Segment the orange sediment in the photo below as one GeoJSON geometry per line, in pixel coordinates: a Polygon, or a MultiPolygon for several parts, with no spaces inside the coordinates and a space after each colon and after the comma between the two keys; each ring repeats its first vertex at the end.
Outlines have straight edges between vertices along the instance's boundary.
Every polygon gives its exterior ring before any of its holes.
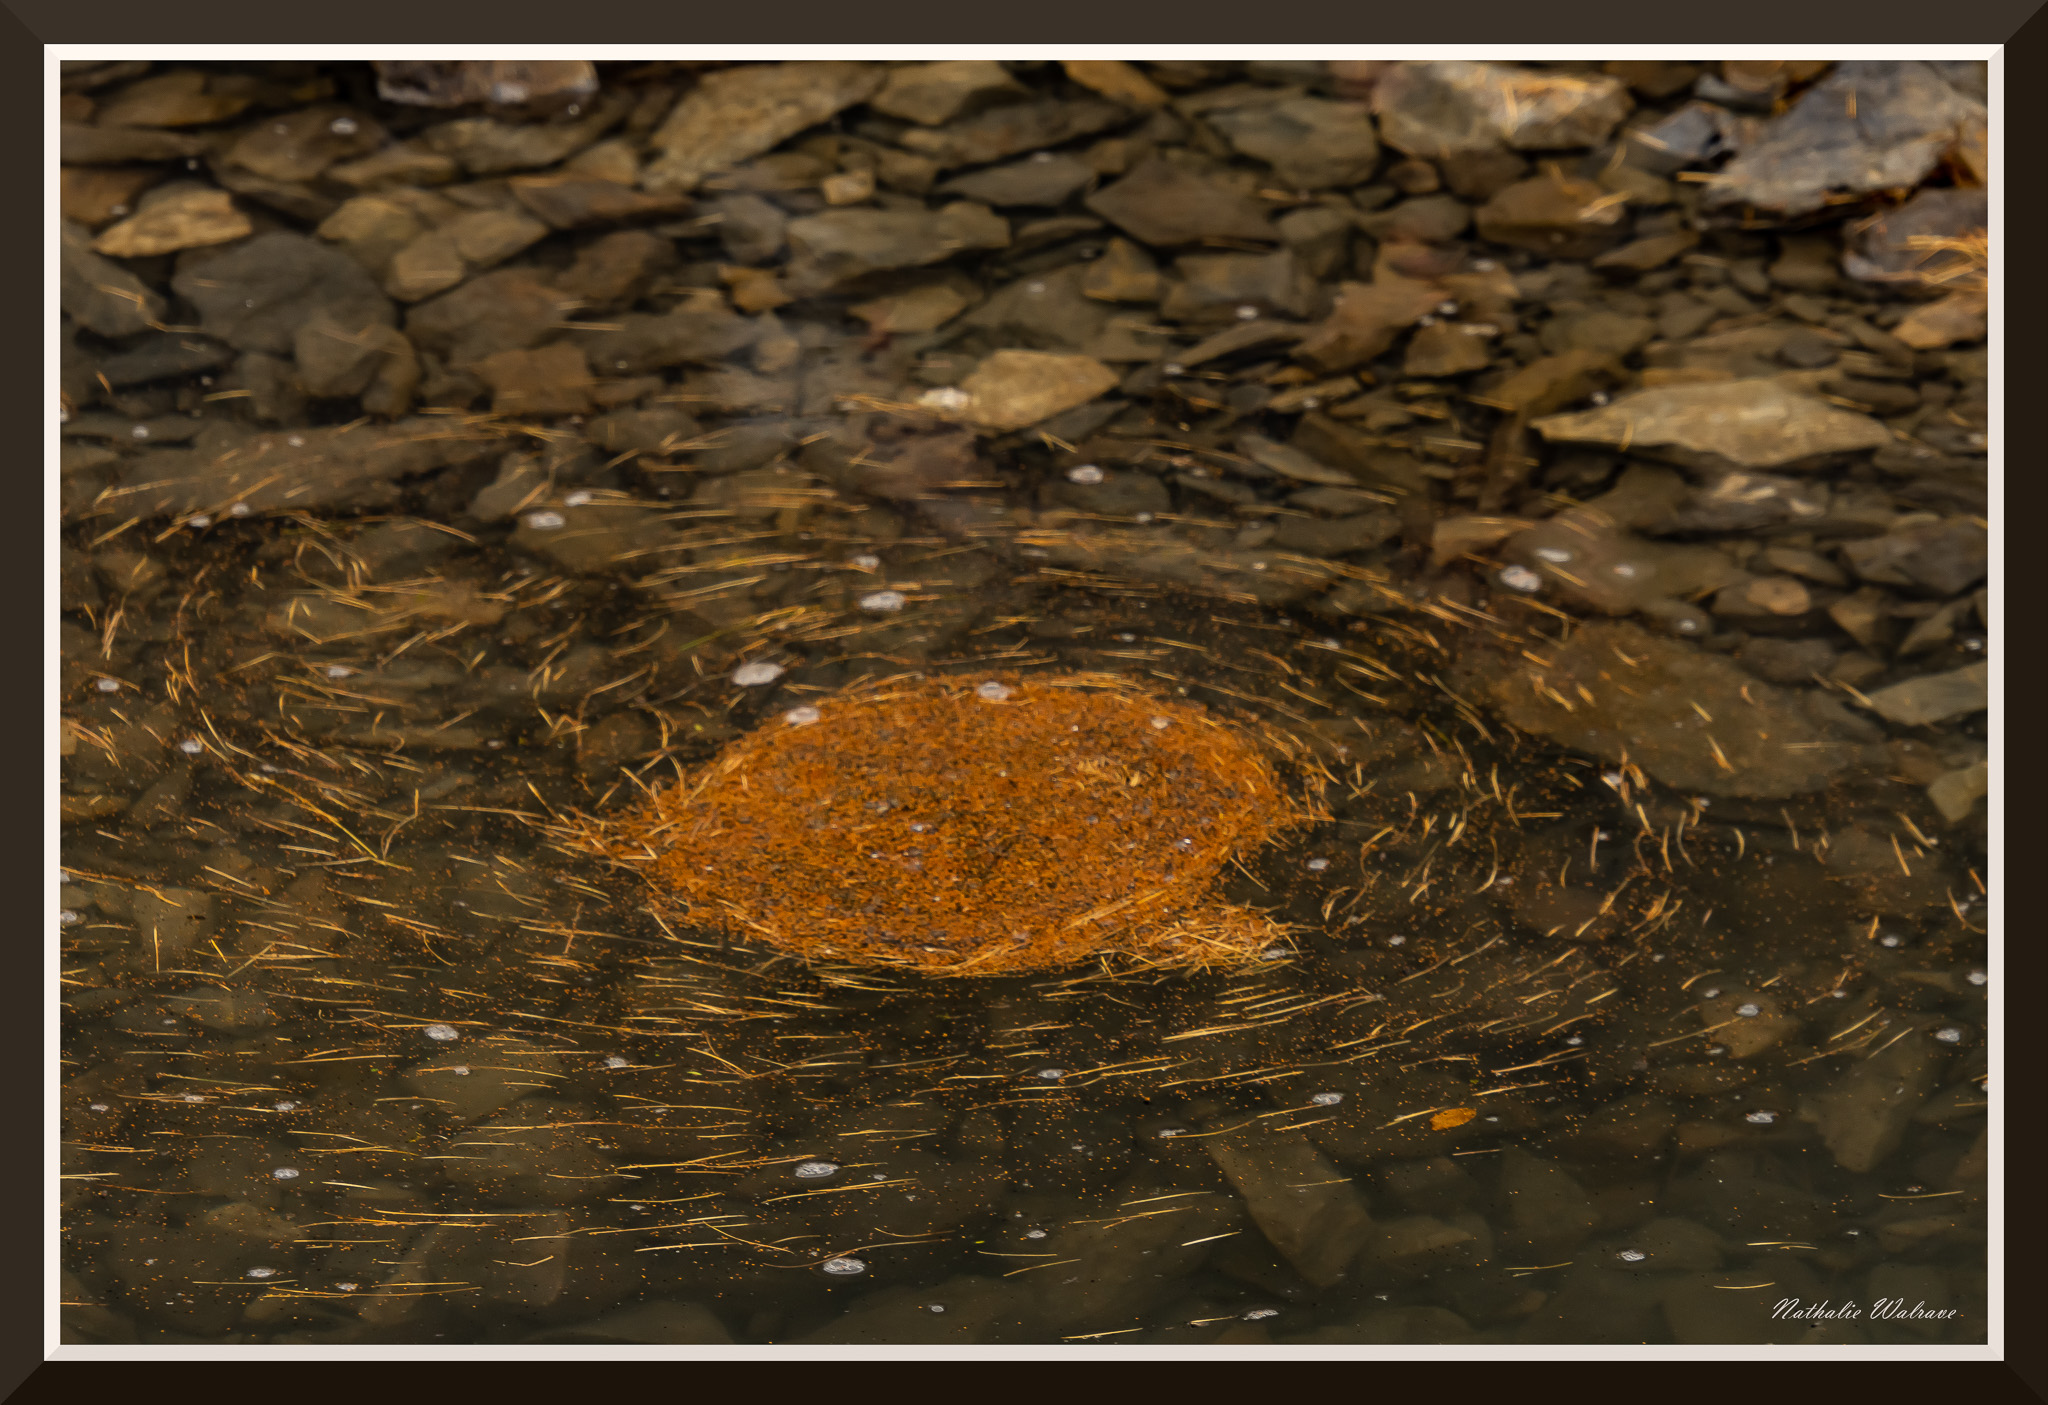
{"type": "Polygon", "coordinates": [[[1255,959],[1285,933],[1261,912],[1216,901],[1209,888],[1225,864],[1321,812],[1281,784],[1273,753],[1286,745],[1112,675],[1067,674],[892,682],[824,698],[770,718],[612,831],[611,853],[638,860],[655,888],[685,904],[689,921],[823,962],[908,965],[939,974],[991,974],[1052,968],[1111,951],[1146,965],[1220,965],[1255,959]]]}

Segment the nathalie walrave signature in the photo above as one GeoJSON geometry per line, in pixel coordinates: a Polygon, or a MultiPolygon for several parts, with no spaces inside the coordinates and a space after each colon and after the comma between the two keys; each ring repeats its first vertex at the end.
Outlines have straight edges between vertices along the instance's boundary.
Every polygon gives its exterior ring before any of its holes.
{"type": "Polygon", "coordinates": [[[1838,1306],[1826,1300],[1818,1304],[1805,1304],[1795,1297],[1777,1300],[1771,1314],[1775,1319],[1826,1320],[1867,1319],[1874,1320],[1946,1320],[1958,1317],[1961,1310],[1952,1308],[1930,1309],[1921,1301],[1909,1306],[1901,1299],[1876,1299],[1867,1310],[1851,1299],[1838,1306]]]}

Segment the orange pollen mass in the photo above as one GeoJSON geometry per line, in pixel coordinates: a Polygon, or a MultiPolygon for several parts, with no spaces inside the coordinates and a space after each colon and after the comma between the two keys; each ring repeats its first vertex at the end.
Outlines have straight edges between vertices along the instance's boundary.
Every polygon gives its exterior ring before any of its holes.
{"type": "Polygon", "coordinates": [[[944,974],[990,974],[1051,968],[1110,951],[1157,965],[1231,964],[1258,957],[1284,930],[1259,912],[1214,901],[1208,890],[1222,866],[1317,812],[1282,788],[1267,752],[1249,733],[1189,703],[1170,700],[1112,675],[1067,675],[887,683],[817,700],[774,717],[655,798],[630,828],[652,883],[688,905],[690,919],[818,961],[915,966],[944,974]]]}

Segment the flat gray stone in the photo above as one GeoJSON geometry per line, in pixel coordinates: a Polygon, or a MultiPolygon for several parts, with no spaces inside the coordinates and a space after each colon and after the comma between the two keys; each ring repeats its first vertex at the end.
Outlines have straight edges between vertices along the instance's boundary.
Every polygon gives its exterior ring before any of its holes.
{"type": "Polygon", "coordinates": [[[274,231],[219,251],[199,250],[182,257],[172,281],[174,289],[199,310],[202,329],[239,350],[290,354],[301,326],[322,315],[342,326],[358,329],[396,324],[396,309],[361,264],[338,249],[294,232],[274,231]]]}
{"type": "Polygon", "coordinates": [[[1912,190],[1934,169],[1968,120],[1984,120],[1984,106],[1954,89],[1928,64],[1916,61],[1844,62],[1778,117],[1705,188],[1709,206],[1750,205],[1788,217],[1821,210],[1833,195],[1860,195],[1886,189],[1912,190]]]}

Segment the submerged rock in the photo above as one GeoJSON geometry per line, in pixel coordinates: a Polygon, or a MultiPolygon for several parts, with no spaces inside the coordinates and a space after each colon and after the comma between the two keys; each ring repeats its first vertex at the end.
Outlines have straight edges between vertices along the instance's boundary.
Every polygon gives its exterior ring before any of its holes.
{"type": "Polygon", "coordinates": [[[1758,682],[1732,660],[1624,623],[1588,623],[1576,629],[1568,640],[1543,649],[1544,659],[1507,670],[1467,664],[1464,680],[1492,710],[1512,725],[1612,763],[1631,762],[1665,784],[1690,793],[1779,798],[1822,789],[1858,756],[1858,747],[1821,729],[1794,691],[1758,682]]]}
{"type": "Polygon", "coordinates": [[[1360,184],[1370,178],[1379,161],[1379,146],[1366,104],[1292,95],[1268,103],[1253,103],[1214,112],[1207,118],[1241,154],[1267,162],[1284,186],[1305,190],[1360,184]]]}
{"type": "Polygon", "coordinates": [[[364,268],[348,255],[297,233],[276,230],[222,251],[201,251],[181,260],[172,282],[174,290],[198,309],[203,330],[239,349],[283,354],[291,351],[300,326],[320,315],[345,326],[393,325],[397,311],[364,268]]]}
{"type": "Polygon", "coordinates": [[[1096,176],[1095,168],[1075,158],[1042,152],[1024,161],[982,169],[946,182],[939,188],[942,193],[959,195],[994,206],[1059,206],[1096,176]]]}
{"type": "Polygon", "coordinates": [[[1541,72],[1499,64],[1465,60],[1394,64],[1374,89],[1373,107],[1386,143],[1410,155],[1432,159],[1502,147],[1524,150],[1547,150],[1599,145],[1634,107],[1625,84],[1610,76],[1541,72]]]}
{"type": "Polygon", "coordinates": [[[423,418],[385,426],[358,425],[271,432],[237,440],[227,449],[166,449],[147,454],[126,463],[118,485],[104,494],[99,511],[147,518],[205,513],[237,516],[259,511],[376,506],[397,498],[396,480],[480,458],[501,440],[489,431],[456,429],[443,421],[423,418]]]}
{"type": "Polygon", "coordinates": [[[830,60],[768,64],[748,63],[705,74],[671,111],[648,140],[657,155],[641,173],[641,185],[653,192],[690,192],[710,173],[736,166],[772,149],[784,140],[871,96],[883,82],[887,71],[875,64],[830,60]]]}
{"type": "Polygon", "coordinates": [[[956,394],[965,397],[959,411],[974,423],[993,430],[1012,430],[1034,424],[1093,399],[1117,385],[1117,374],[1101,362],[1086,356],[1014,350],[993,353],[959,384],[956,394]]]}
{"type": "Polygon", "coordinates": [[[1982,711],[1988,706],[1989,664],[1980,662],[1950,672],[1920,676],[1873,692],[1868,698],[1873,708],[1887,720],[1904,725],[1927,725],[1982,711]]]}
{"type": "Polygon", "coordinates": [[[1816,1128],[1836,1161],[1844,1170],[1857,1173],[1869,1172],[1899,1145],[1917,1109],[1938,1084],[1940,1059],[1935,1046],[1922,1034],[1911,1031],[1868,1057],[1853,1062],[1831,1086],[1801,1098],[1798,1117],[1816,1128]]]}
{"type": "Polygon", "coordinates": [[[100,253],[126,258],[155,256],[188,248],[225,243],[252,233],[252,222],[235,207],[227,191],[194,186],[159,189],[144,199],[139,213],[104,230],[92,245],[100,253]]]}
{"type": "Polygon", "coordinates": [[[879,112],[928,126],[942,125],[965,112],[999,101],[1027,97],[1027,90],[998,62],[986,59],[969,59],[905,64],[890,71],[884,84],[868,103],[879,112]]]}
{"type": "Polygon", "coordinates": [[[1263,206],[1217,180],[1156,157],[1148,158],[1120,180],[1088,197],[1087,207],[1146,245],[1170,246],[1212,239],[1274,240],[1277,234],[1263,206]]]}
{"type": "Polygon", "coordinates": [[[1774,379],[1666,385],[1638,391],[1597,409],[1536,420],[1532,426],[1548,440],[1603,444],[1649,452],[1689,466],[1726,469],[1809,468],[1850,453],[1878,448],[1891,442],[1891,433],[1882,422],[1797,391],[1774,379]]]}
{"type": "Polygon", "coordinates": [[[1127,110],[1118,104],[1091,99],[1049,99],[1009,104],[935,128],[914,128],[901,137],[903,146],[937,163],[941,169],[989,163],[1095,133],[1128,119],[1127,110]]]}
{"type": "Polygon", "coordinates": [[[1375,1231],[1362,1196],[1304,1134],[1295,1133],[1233,1139],[1216,1136],[1205,1143],[1208,1153],[1243,1198],[1254,1222],[1267,1239],[1309,1283],[1322,1288],[1341,1282],[1375,1231]]]}
{"type": "Polygon", "coordinates": [[[594,66],[589,60],[409,61],[376,61],[378,95],[387,101],[419,106],[458,107],[480,102],[512,106],[547,98],[569,103],[593,95],[599,86],[594,66]]]}
{"type": "Polygon", "coordinates": [[[168,311],[164,298],[123,267],[93,250],[91,236],[84,227],[65,220],[60,231],[59,294],[62,311],[87,329],[109,337],[129,336],[163,325],[168,311]]]}
{"type": "Polygon", "coordinates": [[[1335,305],[1328,318],[1301,341],[1294,355],[1312,370],[1326,374],[1346,370],[1375,359],[1391,347],[1401,333],[1438,309],[1445,300],[1441,290],[1428,283],[1399,278],[1371,283],[1341,283],[1335,305]]]}
{"type": "Polygon", "coordinates": [[[1787,218],[1821,210],[1833,196],[1857,196],[1888,189],[1912,189],[1932,171],[1971,120],[1983,118],[1983,105],[1950,86],[1930,65],[1917,61],[1844,62],[1778,117],[1707,186],[1707,203],[1713,206],[1750,205],[1787,218]]]}
{"type": "Polygon", "coordinates": [[[1627,233],[1625,199],[1588,180],[1561,175],[1554,170],[1517,182],[1497,192],[1474,216],[1482,237],[1557,259],[1591,258],[1619,242],[1627,233]]]}
{"type": "Polygon", "coordinates": [[[1973,235],[1982,238],[1988,225],[1988,192],[1982,188],[1941,187],[1922,190],[1903,205],[1878,212],[1846,227],[1846,247],[1840,259],[1843,274],[1871,282],[1916,282],[1938,285],[1973,268],[1973,262],[1959,243],[1973,235]]]}
{"type": "Polygon", "coordinates": [[[1727,554],[1711,546],[1654,542],[1623,529],[1603,507],[1591,505],[1562,511],[1517,534],[1504,555],[1551,585],[1557,594],[1578,608],[1616,616],[1655,608],[1666,602],[1696,598],[1739,579],[1741,572],[1727,554]]]}
{"type": "Polygon", "coordinates": [[[800,218],[790,222],[787,233],[791,253],[786,282],[799,297],[832,290],[876,272],[930,265],[970,249],[1003,248],[1011,239],[1008,223],[984,206],[963,200],[934,211],[915,210],[843,209],[800,218]]]}

